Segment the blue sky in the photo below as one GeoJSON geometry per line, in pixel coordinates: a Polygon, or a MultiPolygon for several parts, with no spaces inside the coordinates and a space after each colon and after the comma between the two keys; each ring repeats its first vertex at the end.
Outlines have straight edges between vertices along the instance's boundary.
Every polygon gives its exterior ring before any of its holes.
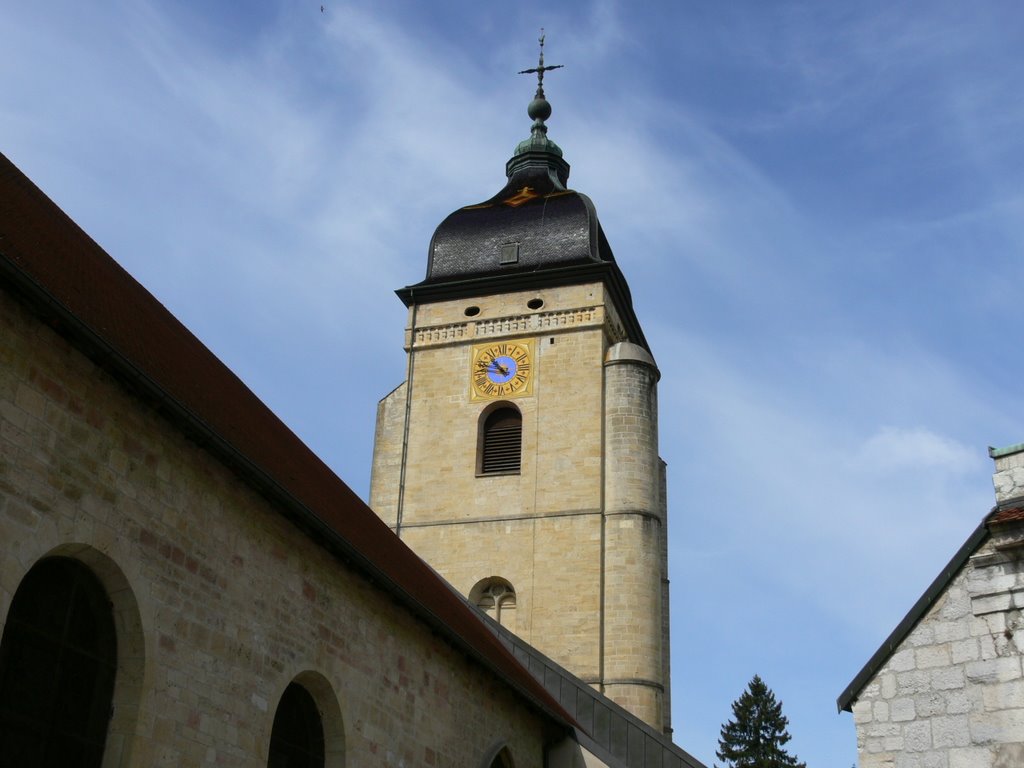
{"type": "Polygon", "coordinates": [[[534,83],[514,73],[535,64],[538,27],[547,28],[547,61],[566,65],[545,80],[554,112],[547,124],[572,166],[571,185],[593,198],[662,372],[660,391],[662,452],[669,465],[674,709],[677,742],[710,765],[730,703],[758,673],[784,703],[796,752],[812,768],[849,768],[856,758],[853,719],[835,713],[835,699],[994,502],[986,447],[1024,442],[1017,293],[1024,284],[1024,99],[1024,7],[1016,2],[944,2],[514,3],[341,2],[188,3],[47,1],[0,6],[0,149],[181,319],[362,496],[367,492],[376,401],[402,380],[404,309],[392,290],[422,279],[432,229],[453,209],[488,198],[502,186],[504,162],[530,128],[525,111],[534,83]]]}

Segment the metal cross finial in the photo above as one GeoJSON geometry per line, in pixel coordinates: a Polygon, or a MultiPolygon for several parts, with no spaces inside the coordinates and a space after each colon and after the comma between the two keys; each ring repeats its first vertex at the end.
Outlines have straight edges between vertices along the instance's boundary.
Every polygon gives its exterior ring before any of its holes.
{"type": "Polygon", "coordinates": [[[545,66],[544,61],[544,44],[545,36],[543,28],[541,28],[541,34],[539,39],[540,47],[539,63],[538,67],[524,70],[519,72],[519,74],[528,74],[537,73],[538,77],[538,81],[537,98],[544,98],[543,87],[543,82],[544,72],[563,67],[565,65],[557,65],[545,66]]]}

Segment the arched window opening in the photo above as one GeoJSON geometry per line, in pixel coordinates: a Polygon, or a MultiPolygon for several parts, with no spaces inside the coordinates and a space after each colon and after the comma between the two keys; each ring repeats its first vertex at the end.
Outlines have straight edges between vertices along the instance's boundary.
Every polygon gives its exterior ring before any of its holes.
{"type": "Polygon", "coordinates": [[[324,731],[320,713],[312,696],[303,686],[291,682],[284,692],[278,705],[273,724],[269,751],[268,768],[323,768],[325,764],[324,731]]]}
{"type": "Polygon", "coordinates": [[[519,473],[521,468],[522,416],[515,407],[500,407],[486,415],[481,432],[480,474],[512,474],[519,473]]]}
{"type": "Polygon", "coordinates": [[[516,594],[513,587],[507,580],[497,577],[491,577],[480,582],[471,590],[470,600],[474,605],[500,624],[515,631],[516,594]]]}
{"type": "Polygon", "coordinates": [[[508,748],[500,743],[496,746],[492,747],[484,763],[485,768],[514,768],[514,763],[510,752],[508,748]]]}
{"type": "Polygon", "coordinates": [[[71,765],[91,768],[101,766],[111,712],[117,659],[116,635],[111,602],[97,577],[86,566],[71,558],[55,557],[42,560],[29,571],[13,597],[0,646],[0,735],[5,765],[71,765]]]}

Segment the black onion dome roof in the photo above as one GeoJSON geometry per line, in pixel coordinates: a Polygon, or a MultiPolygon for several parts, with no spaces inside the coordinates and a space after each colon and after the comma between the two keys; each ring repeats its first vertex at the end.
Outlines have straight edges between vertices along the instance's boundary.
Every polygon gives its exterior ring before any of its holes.
{"type": "Polygon", "coordinates": [[[430,243],[426,279],[396,292],[406,306],[426,302],[481,296],[517,290],[540,290],[549,287],[601,280],[609,290],[629,340],[649,349],[633,309],[628,286],[614,259],[590,198],[567,187],[570,168],[557,144],[548,138],[545,122],[552,112],[542,88],[543,72],[559,67],[544,67],[542,50],[539,67],[523,73],[538,73],[538,91],[526,110],[533,121],[530,137],[520,142],[506,166],[507,183],[498,193],[485,202],[460,208],[445,218],[437,228],[430,243]]]}
{"type": "Polygon", "coordinates": [[[495,275],[537,271],[548,268],[600,262],[613,262],[614,258],[599,223],[594,205],[586,195],[564,187],[555,174],[534,166],[514,172],[506,185],[497,195],[482,203],[465,207],[453,212],[438,226],[431,241],[426,278],[421,285],[495,275]]]}

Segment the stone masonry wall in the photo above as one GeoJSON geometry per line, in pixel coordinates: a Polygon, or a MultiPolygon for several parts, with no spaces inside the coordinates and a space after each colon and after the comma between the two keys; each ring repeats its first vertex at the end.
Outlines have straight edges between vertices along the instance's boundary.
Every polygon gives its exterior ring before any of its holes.
{"type": "Polygon", "coordinates": [[[661,480],[663,470],[657,453],[656,368],[644,349],[645,360],[634,373],[629,362],[604,367],[606,351],[624,341],[621,321],[601,282],[429,303],[410,310],[405,342],[412,359],[411,380],[380,402],[370,504],[391,526],[399,526],[402,539],[466,596],[481,579],[499,577],[511,583],[518,599],[512,631],[584,680],[596,684],[604,677],[621,683],[604,689],[610,696],[661,730],[668,718],[662,704],[663,581],[661,480]],[[522,413],[522,467],[517,475],[477,475],[478,425],[492,404],[471,398],[472,345],[497,340],[521,340],[533,344],[533,391],[507,400],[522,413]],[[406,396],[410,397],[407,457],[401,514],[396,510],[406,396]],[[605,518],[605,495],[613,499],[615,518],[605,518]],[[617,454],[613,466],[605,458],[610,445],[617,454]],[[608,392],[614,413],[604,419],[608,392]],[[602,604],[602,584],[609,597],[602,604]]]}
{"type": "Polygon", "coordinates": [[[378,402],[375,430],[374,449],[370,485],[370,496],[375,512],[394,530],[396,523],[399,483],[404,432],[406,397],[406,385],[404,382],[378,402]]]}
{"type": "Polygon", "coordinates": [[[1002,502],[1018,498],[1024,497],[1024,446],[1015,446],[1011,448],[998,451],[990,450],[990,454],[995,458],[996,470],[993,476],[993,482],[997,501],[1002,502]]]}
{"type": "Polygon", "coordinates": [[[99,576],[114,603],[118,629],[119,668],[105,766],[265,766],[275,706],[288,683],[297,679],[310,690],[324,714],[330,766],[444,765],[477,767],[493,744],[506,739],[517,766],[542,766],[543,720],[506,686],[455,650],[383,592],[318,547],[243,482],[7,296],[0,293],[0,619],[5,619],[14,594],[27,571],[41,558],[56,553],[80,559],[99,576]]]}
{"type": "Polygon", "coordinates": [[[662,730],[670,726],[663,699],[667,683],[662,667],[663,614],[661,600],[665,574],[662,555],[663,511],[661,496],[662,471],[658,450],[656,385],[658,372],[646,351],[626,341],[611,348],[605,358],[605,427],[605,690],[613,699],[662,730]]]}
{"type": "Polygon", "coordinates": [[[1012,768],[1024,765],[1024,618],[1024,562],[1019,544],[1024,530],[1007,528],[981,546],[874,678],[866,685],[852,709],[857,731],[860,768],[1012,768]]]}
{"type": "Polygon", "coordinates": [[[587,681],[596,681],[600,675],[601,461],[602,362],[608,331],[601,283],[531,292],[516,292],[426,304],[410,311],[405,348],[414,342],[411,390],[408,382],[384,399],[379,408],[370,505],[393,527],[396,523],[406,393],[411,393],[407,462],[401,519],[401,538],[466,596],[479,580],[497,575],[513,584],[518,601],[512,630],[587,681]],[[470,398],[472,345],[502,339],[527,339],[533,343],[533,388],[529,394],[508,399],[523,414],[522,466],[518,475],[477,475],[479,421],[492,404],[470,398]],[[544,306],[532,311],[527,302],[539,297],[544,306]],[[480,311],[467,317],[470,305],[480,311]]]}

